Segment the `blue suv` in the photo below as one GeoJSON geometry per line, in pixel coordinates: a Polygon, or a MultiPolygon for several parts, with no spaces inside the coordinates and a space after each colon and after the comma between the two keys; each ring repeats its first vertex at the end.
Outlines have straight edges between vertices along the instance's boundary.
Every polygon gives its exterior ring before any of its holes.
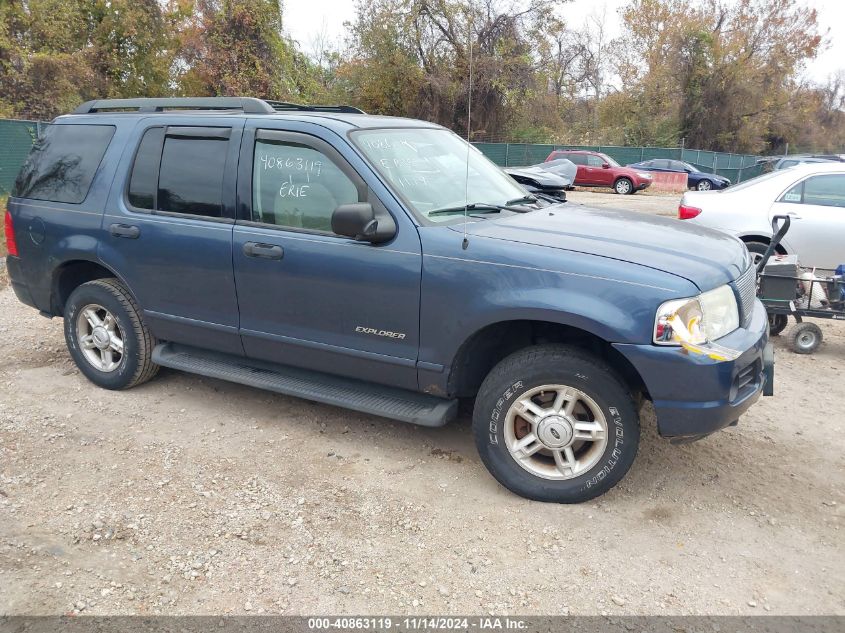
{"type": "Polygon", "coordinates": [[[246,98],[95,100],[56,120],[38,141],[18,178],[5,220],[9,251],[7,264],[16,297],[48,317],[63,316],[68,350],[81,371],[95,386],[126,389],[151,379],[161,365],[420,425],[442,426],[457,416],[459,400],[473,404],[473,432],[482,461],[502,485],[530,499],[569,503],[594,498],[619,482],[634,461],[640,436],[639,411],[643,398],[653,401],[659,432],[675,441],[692,441],[734,423],[771,385],[773,366],[766,313],[755,297],[755,271],[745,246],[733,237],[671,219],[615,210],[574,207],[532,195],[448,129],[422,121],[367,115],[347,106],[303,106],[246,98]]]}

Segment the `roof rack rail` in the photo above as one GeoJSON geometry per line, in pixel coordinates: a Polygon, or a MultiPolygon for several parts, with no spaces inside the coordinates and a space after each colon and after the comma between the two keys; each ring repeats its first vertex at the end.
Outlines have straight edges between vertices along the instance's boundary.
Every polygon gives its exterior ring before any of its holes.
{"type": "Polygon", "coordinates": [[[189,97],[185,98],[146,98],[124,99],[106,99],[89,101],[80,105],[73,114],[84,114],[104,112],[132,111],[146,113],[163,112],[169,110],[237,110],[250,114],[265,114],[276,112],[268,103],[260,99],[248,97],[189,97]]]}
{"type": "Polygon", "coordinates": [[[309,112],[344,113],[365,114],[362,110],[349,105],[306,105],[279,101],[265,100],[252,97],[178,97],[176,98],[142,98],[93,100],[82,104],[72,114],[80,114],[131,112],[156,113],[174,110],[241,111],[247,114],[269,114],[280,112],[304,111],[309,112]]]}
{"type": "Polygon", "coordinates": [[[265,102],[271,106],[276,112],[287,111],[299,111],[314,112],[337,113],[360,114],[366,114],[363,110],[349,105],[319,105],[299,104],[280,101],[266,100],[265,102]]]}

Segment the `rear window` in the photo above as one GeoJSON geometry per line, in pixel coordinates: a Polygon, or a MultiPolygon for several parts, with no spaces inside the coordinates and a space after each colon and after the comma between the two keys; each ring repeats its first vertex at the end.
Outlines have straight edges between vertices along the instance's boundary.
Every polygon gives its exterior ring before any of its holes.
{"type": "Polygon", "coordinates": [[[84,201],[105,152],[115,132],[115,127],[106,125],[54,125],[49,126],[42,137],[37,140],[16,181],[12,194],[16,197],[66,203],[80,203],[84,201]]]}

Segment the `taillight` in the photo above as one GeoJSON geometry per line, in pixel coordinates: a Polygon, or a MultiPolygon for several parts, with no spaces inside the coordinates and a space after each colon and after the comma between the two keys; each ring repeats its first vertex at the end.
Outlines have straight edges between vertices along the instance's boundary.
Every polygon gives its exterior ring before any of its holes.
{"type": "Polygon", "coordinates": [[[12,218],[10,212],[6,209],[4,220],[4,228],[6,243],[6,247],[9,255],[18,256],[18,250],[14,234],[12,218]]]}
{"type": "Polygon", "coordinates": [[[698,216],[702,211],[700,208],[689,206],[683,205],[679,205],[678,214],[678,218],[682,220],[692,219],[698,216]]]}

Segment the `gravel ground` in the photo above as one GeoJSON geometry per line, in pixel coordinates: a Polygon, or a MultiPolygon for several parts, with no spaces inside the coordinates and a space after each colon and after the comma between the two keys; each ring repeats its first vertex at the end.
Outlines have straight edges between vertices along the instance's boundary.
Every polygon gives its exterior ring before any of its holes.
{"type": "Polygon", "coordinates": [[[572,203],[601,208],[611,208],[631,210],[673,217],[677,217],[678,207],[681,198],[681,194],[670,194],[647,191],[643,191],[633,195],[622,196],[614,193],[610,189],[596,188],[579,188],[567,193],[567,200],[572,203]]]}
{"type": "Polygon", "coordinates": [[[796,357],[778,341],[777,397],[763,400],[735,427],[692,445],[674,447],[657,437],[649,405],[643,409],[644,433],[637,461],[626,479],[606,497],[575,507],[528,502],[505,491],[488,475],[476,455],[466,418],[445,429],[423,429],[200,377],[163,370],[156,380],[128,392],[99,391],[78,373],[65,351],[60,320],[48,321],[17,302],[8,287],[0,297],[0,614],[214,614],[221,613],[488,614],[845,614],[845,552],[843,538],[845,323],[821,322],[827,341],[814,357],[796,357]]]}

